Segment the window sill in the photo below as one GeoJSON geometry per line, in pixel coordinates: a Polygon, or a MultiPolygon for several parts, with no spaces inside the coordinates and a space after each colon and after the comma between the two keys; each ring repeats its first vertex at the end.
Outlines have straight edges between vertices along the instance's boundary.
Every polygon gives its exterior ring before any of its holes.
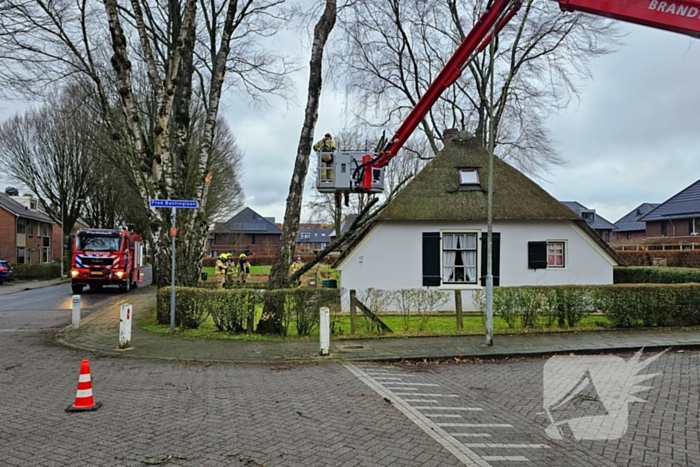
{"type": "Polygon", "coordinates": [[[468,283],[470,284],[464,283],[443,283],[437,288],[440,290],[472,290],[484,288],[480,284],[476,283],[468,283]]]}

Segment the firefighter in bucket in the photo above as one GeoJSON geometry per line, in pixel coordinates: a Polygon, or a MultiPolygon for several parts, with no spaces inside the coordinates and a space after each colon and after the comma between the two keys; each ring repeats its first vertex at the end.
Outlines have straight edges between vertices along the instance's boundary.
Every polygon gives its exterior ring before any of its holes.
{"type": "Polygon", "coordinates": [[[312,148],[316,151],[320,151],[321,155],[321,180],[333,180],[333,170],[334,154],[336,147],[334,142],[330,133],[326,133],[323,139],[317,142],[312,148]]]}

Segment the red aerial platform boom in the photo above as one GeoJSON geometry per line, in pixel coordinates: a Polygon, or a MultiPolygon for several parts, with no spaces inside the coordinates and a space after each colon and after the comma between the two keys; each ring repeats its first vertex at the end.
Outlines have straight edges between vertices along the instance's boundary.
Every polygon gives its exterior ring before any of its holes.
{"type": "MultiPolygon", "coordinates": [[[[455,52],[420,99],[383,150],[374,155],[367,155],[362,158],[362,164],[355,173],[356,183],[363,190],[369,191],[372,186],[372,172],[368,167],[380,168],[386,166],[402,147],[447,87],[451,85],[460,77],[463,70],[475,54],[484,50],[490,41],[494,26],[497,34],[512,18],[518,11],[521,5],[521,0],[495,0],[466,36],[455,52]]],[[[562,11],[579,11],[605,17],[688,35],[700,39],[700,0],[674,0],[670,1],[652,0],[557,0],[562,11]]]]}

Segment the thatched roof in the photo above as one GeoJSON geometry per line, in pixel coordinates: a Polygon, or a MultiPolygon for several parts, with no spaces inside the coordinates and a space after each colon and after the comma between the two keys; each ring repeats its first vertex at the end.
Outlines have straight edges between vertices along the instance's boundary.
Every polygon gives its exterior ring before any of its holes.
{"type": "MultiPolygon", "coordinates": [[[[377,218],[383,220],[456,221],[486,221],[487,215],[488,151],[474,139],[463,134],[453,140],[432,160],[415,177],[391,202],[377,218]],[[459,168],[477,168],[479,177],[480,187],[460,187],[459,168]]],[[[519,171],[500,159],[494,158],[493,184],[494,188],[493,213],[494,220],[574,220],[581,219],[572,210],[563,205],[534,182],[519,171]]]]}
{"type": "MultiPolygon", "coordinates": [[[[356,237],[335,262],[335,266],[339,265],[371,230],[381,221],[487,221],[487,209],[488,151],[464,131],[454,139],[409,182],[369,225],[356,237]],[[480,186],[472,187],[460,187],[459,168],[477,168],[480,186]]],[[[577,214],[554,198],[537,184],[519,171],[496,157],[494,161],[494,185],[493,220],[555,220],[572,221],[577,225],[616,262],[621,265],[625,264],[621,257],[577,214]]]]}

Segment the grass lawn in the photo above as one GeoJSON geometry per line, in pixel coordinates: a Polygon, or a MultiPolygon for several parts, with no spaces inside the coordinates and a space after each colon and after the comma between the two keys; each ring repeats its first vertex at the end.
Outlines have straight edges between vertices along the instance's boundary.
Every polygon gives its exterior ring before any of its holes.
{"type": "MultiPolygon", "coordinates": [[[[383,337],[433,336],[462,335],[484,335],[484,325],[480,316],[464,316],[464,328],[462,332],[456,332],[456,315],[433,315],[428,318],[423,331],[419,331],[421,316],[412,316],[409,321],[409,331],[404,330],[404,320],[402,316],[388,315],[380,317],[394,332],[383,337]]],[[[291,339],[318,339],[318,330],[314,331],[310,337],[297,337],[295,323],[291,322],[287,337],[235,334],[219,332],[210,316],[198,329],[183,330],[177,329],[175,336],[196,339],[252,340],[279,341],[291,339]]],[[[494,317],[494,334],[501,334],[574,331],[594,331],[613,327],[612,323],[604,316],[589,316],[582,319],[580,323],[573,329],[561,329],[555,326],[548,328],[542,325],[535,328],[523,329],[518,322],[515,327],[510,330],[504,320],[498,317],[494,317]]],[[[336,329],[333,338],[363,338],[378,337],[378,335],[368,330],[368,320],[362,315],[357,316],[357,331],[356,335],[350,335],[350,317],[346,315],[335,315],[330,318],[336,329]]],[[[160,325],[156,323],[155,307],[138,321],[138,325],[146,331],[162,334],[169,334],[169,325],[160,325]]],[[[257,310],[255,323],[260,317],[261,309],[257,310]]]]}

